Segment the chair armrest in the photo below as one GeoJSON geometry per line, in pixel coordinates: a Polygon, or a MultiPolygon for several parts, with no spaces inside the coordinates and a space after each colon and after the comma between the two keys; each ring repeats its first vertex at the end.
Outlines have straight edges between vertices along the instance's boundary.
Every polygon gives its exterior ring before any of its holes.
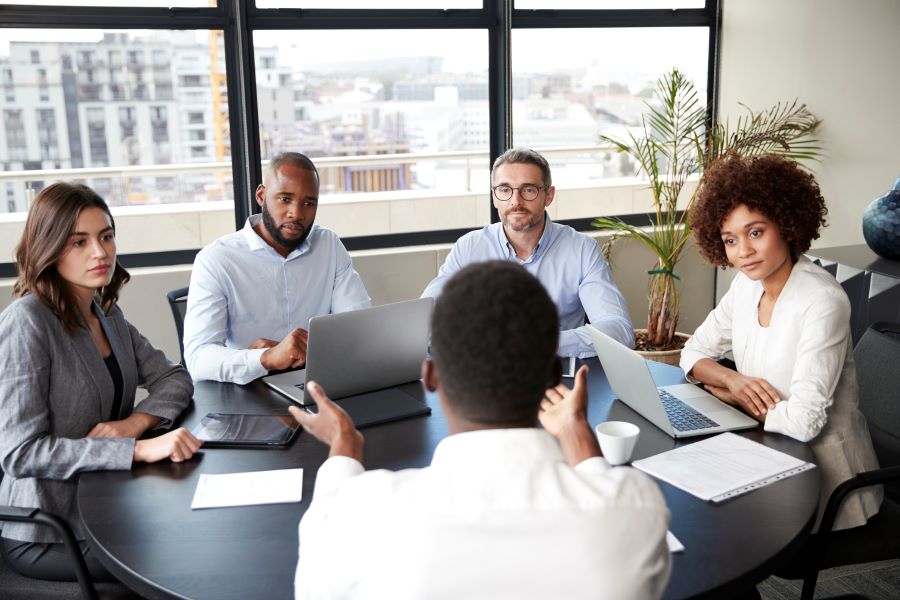
{"type": "Polygon", "coordinates": [[[97,600],[98,596],[84,558],[77,541],[71,528],[64,520],[52,514],[43,512],[36,508],[25,508],[2,505],[0,509],[0,521],[21,522],[27,522],[45,525],[51,527],[61,538],[74,563],[74,570],[84,597],[88,600],[97,600]]]}
{"type": "Polygon", "coordinates": [[[819,528],[819,532],[831,532],[838,512],[843,502],[849,494],[861,488],[900,481],[900,466],[892,466],[860,473],[850,479],[843,482],[837,486],[828,499],[819,528]]]}
{"type": "Polygon", "coordinates": [[[24,508],[4,505],[0,505],[0,521],[19,522],[34,522],[34,516],[39,510],[35,508],[24,508]]]}

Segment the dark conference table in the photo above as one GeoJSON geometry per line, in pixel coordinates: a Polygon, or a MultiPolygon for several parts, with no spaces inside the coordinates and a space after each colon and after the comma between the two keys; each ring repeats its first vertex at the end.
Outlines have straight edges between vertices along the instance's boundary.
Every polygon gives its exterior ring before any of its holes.
{"type": "MultiPolygon", "coordinates": [[[[311,499],[317,467],[327,458],[327,447],[304,432],[285,450],[207,449],[186,463],[137,464],[131,471],[106,471],[81,474],[77,499],[86,531],[104,565],[125,584],[147,598],[244,599],[248,598],[293,599],[293,579],[297,556],[297,526],[311,499]],[[199,475],[304,467],[303,503],[196,510],[190,508],[199,475]]],[[[819,491],[819,469],[813,469],[717,506],[659,482],[672,516],[670,528],[687,550],[673,555],[673,572],[664,598],[723,595],[761,580],[786,562],[808,533],[814,521],[819,491]]],[[[447,435],[447,423],[435,395],[423,393],[419,382],[406,385],[433,407],[432,415],[366,428],[365,467],[397,469],[427,466],[437,443],[447,435]]],[[[184,417],[184,425],[191,428],[208,412],[287,414],[288,401],[258,382],[245,386],[199,381],[194,392],[194,405],[184,417]]],[[[634,459],[645,457],[676,447],[676,442],[619,401],[612,401],[613,396],[597,359],[591,359],[589,421],[593,425],[609,419],[631,421],[640,426],[641,433],[634,459]]],[[[763,432],[761,428],[742,435],[807,461],[813,458],[808,446],[783,436],[763,432]]],[[[683,381],[680,369],[656,363],[649,363],[659,386],[683,381]]]]}

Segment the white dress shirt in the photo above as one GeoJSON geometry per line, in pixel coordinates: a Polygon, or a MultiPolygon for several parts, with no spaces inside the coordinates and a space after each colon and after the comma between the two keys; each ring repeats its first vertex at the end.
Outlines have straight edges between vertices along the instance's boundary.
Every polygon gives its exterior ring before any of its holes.
{"type": "Polygon", "coordinates": [[[313,500],[299,526],[300,546],[295,585],[295,599],[476,599],[585,598],[619,600],[660,598],[672,568],[665,539],[669,514],[657,485],[645,475],[629,467],[610,467],[603,458],[588,459],[574,468],[567,465],[556,441],[543,430],[531,428],[475,431],[448,436],[438,444],[430,467],[397,471],[365,471],[358,461],[345,457],[331,457],[319,468],[313,500]]]}
{"type": "MultiPolygon", "coordinates": [[[[720,302],[686,344],[682,352],[680,365],[687,374],[701,358],[719,359],[730,349],[740,374],[766,379],[783,399],[765,416],[765,431],[781,433],[810,444],[822,473],[822,497],[820,503],[820,516],[828,496],[838,484],[860,472],[878,467],[865,417],[858,409],[858,392],[852,349],[849,300],[835,278],[805,257],[800,257],[776,302],[768,327],[760,326],[758,318],[758,305],[763,293],[762,284],[739,273],[720,302]]],[[[877,512],[883,491],[878,487],[857,491],[846,500],[836,523],[837,530],[860,525],[877,512]]]]}
{"type": "Polygon", "coordinates": [[[314,225],[305,241],[284,258],[254,231],[253,226],[259,222],[260,215],[252,215],[241,230],[220,238],[197,254],[192,271],[184,327],[184,345],[186,366],[194,379],[247,383],[268,373],[260,361],[265,349],[247,350],[248,346],[260,337],[279,341],[295,328],[308,329],[308,322],[314,316],[353,310],[370,306],[371,302],[360,277],[353,268],[350,256],[334,232],[314,225]]]}
{"type": "Polygon", "coordinates": [[[540,280],[557,307],[560,321],[559,355],[584,358],[597,355],[585,325],[585,321],[632,349],[634,345],[633,329],[624,298],[616,286],[606,262],[595,240],[565,225],[554,223],[545,213],[545,229],[531,256],[524,260],[519,259],[504,232],[502,223],[495,223],[465,235],[456,242],[441,268],[437,277],[429,283],[421,296],[438,298],[449,277],[470,264],[493,260],[515,261],[540,280]]]}

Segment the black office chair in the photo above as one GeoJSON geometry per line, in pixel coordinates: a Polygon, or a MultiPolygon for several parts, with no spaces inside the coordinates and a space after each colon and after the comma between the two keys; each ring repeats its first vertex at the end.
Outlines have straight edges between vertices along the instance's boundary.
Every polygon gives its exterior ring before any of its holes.
{"type": "Polygon", "coordinates": [[[819,570],[836,566],[900,558],[900,482],[900,368],[900,324],[880,322],[870,326],[853,350],[859,384],[860,408],[867,418],[872,440],[881,468],[859,474],[839,485],[829,497],[815,542],[805,561],[801,600],[813,600],[819,570]],[[878,484],[885,485],[885,498],[879,513],[864,526],[839,532],[831,532],[840,507],[846,497],[855,490],[878,484]]]}
{"type": "MultiPolygon", "coordinates": [[[[89,572],[86,562],[71,528],[63,519],[35,508],[23,508],[4,505],[0,505],[0,522],[25,522],[45,525],[53,528],[61,539],[72,559],[78,583],[81,589],[83,597],[88,600],[97,600],[98,596],[89,572]]],[[[3,474],[0,470],[0,482],[3,478],[3,474]]]]}
{"type": "Polygon", "coordinates": [[[181,357],[181,365],[186,366],[183,343],[184,331],[184,322],[186,311],[187,296],[189,290],[188,286],[170,291],[166,294],[175,323],[179,346],[181,357]]]}
{"type": "Polygon", "coordinates": [[[17,522],[27,522],[46,525],[52,527],[61,538],[72,560],[78,583],[81,589],[82,595],[86,600],[98,600],[98,596],[83,556],[73,533],[68,524],[58,517],[35,508],[23,508],[8,506],[0,506],[0,521],[17,522]]]}

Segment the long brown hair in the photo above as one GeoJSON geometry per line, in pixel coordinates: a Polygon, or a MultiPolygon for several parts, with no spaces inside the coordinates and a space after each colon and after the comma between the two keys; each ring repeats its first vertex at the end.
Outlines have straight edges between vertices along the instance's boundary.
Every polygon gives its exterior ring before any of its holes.
{"type": "MultiPolygon", "coordinates": [[[[70,287],[57,271],[56,264],[65,251],[70,234],[75,231],[78,217],[84,208],[97,207],[106,212],[115,233],[115,222],[105,201],[89,187],[80,184],[60,182],[46,187],[38,193],[28,214],[23,234],[15,252],[18,275],[14,288],[14,295],[18,298],[30,293],[40,299],[59,316],[65,329],[70,333],[85,325],[70,287]]],[[[107,314],[116,303],[122,286],[129,281],[130,276],[117,260],[110,283],[100,290],[100,305],[107,314]]]]}

